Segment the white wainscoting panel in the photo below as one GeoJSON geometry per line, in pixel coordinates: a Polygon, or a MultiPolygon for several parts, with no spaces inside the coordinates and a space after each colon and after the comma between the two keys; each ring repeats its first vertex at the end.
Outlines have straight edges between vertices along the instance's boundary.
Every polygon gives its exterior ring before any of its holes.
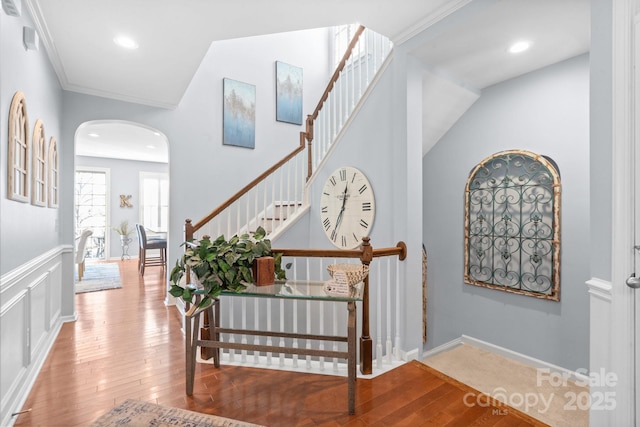
{"type": "Polygon", "coordinates": [[[62,324],[61,312],[62,302],[62,256],[73,250],[71,246],[59,246],[35,258],[4,275],[0,279],[0,372],[0,426],[11,426],[16,420],[11,414],[20,410],[57,336],[62,324]]]}
{"type": "Polygon", "coordinates": [[[2,342],[2,347],[0,350],[2,375],[0,376],[1,382],[0,394],[2,395],[2,399],[1,404],[3,409],[8,404],[12,396],[16,395],[16,390],[21,381],[26,376],[26,368],[28,364],[28,341],[27,337],[28,325],[28,315],[27,304],[28,293],[25,289],[1,307],[0,312],[0,335],[2,342]]]}
{"type": "MultiPolygon", "coordinates": [[[[613,288],[611,282],[593,278],[586,282],[590,298],[590,352],[589,356],[590,372],[597,374],[595,384],[590,384],[590,392],[592,396],[615,396],[615,389],[608,387],[600,381],[598,375],[612,365],[612,337],[613,319],[612,304],[613,288]]],[[[611,425],[611,411],[593,410],[590,413],[590,425],[611,425]]]]}

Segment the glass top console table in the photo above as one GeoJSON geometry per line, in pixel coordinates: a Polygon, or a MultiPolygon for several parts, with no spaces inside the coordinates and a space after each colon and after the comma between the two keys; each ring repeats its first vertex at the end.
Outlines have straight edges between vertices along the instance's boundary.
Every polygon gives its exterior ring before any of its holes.
{"type": "Polygon", "coordinates": [[[185,329],[186,343],[186,395],[193,395],[197,347],[213,348],[214,367],[220,367],[220,348],[243,350],[346,359],[348,375],[348,412],[353,415],[355,408],[356,355],[357,350],[356,339],[356,302],[362,301],[362,283],[350,288],[349,295],[329,295],[324,289],[324,282],[301,281],[289,280],[287,281],[278,281],[273,285],[260,286],[250,285],[241,293],[223,291],[221,295],[240,298],[249,297],[329,301],[339,303],[346,303],[348,312],[346,336],[336,336],[229,328],[221,328],[220,323],[220,299],[212,300],[210,305],[197,309],[193,308],[186,313],[185,329]],[[221,334],[232,334],[316,340],[347,343],[347,351],[339,351],[231,342],[220,340],[221,334]],[[200,323],[200,314],[207,310],[212,323],[211,339],[201,339],[199,335],[200,323]]]}

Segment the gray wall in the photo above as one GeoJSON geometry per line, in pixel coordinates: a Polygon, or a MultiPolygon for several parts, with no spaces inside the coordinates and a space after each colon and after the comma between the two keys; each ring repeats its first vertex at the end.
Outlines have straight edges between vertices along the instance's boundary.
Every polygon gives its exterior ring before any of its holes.
{"type": "MultiPolygon", "coordinates": [[[[43,121],[47,145],[51,136],[57,137],[59,151],[65,150],[65,143],[61,137],[62,91],[44,49],[37,51],[26,51],[22,41],[23,25],[34,27],[26,11],[20,17],[11,17],[0,11],[0,50],[2,59],[0,63],[0,274],[4,274],[22,264],[56,246],[60,243],[59,232],[59,210],[46,207],[37,207],[30,204],[7,200],[7,193],[8,115],[11,102],[15,92],[20,91],[25,94],[31,137],[37,118],[43,121]]],[[[67,164],[61,161],[60,168],[69,168],[67,164]]],[[[61,188],[61,194],[66,190],[61,188]]]]}
{"type": "MultiPolygon", "coordinates": [[[[133,230],[135,223],[141,222],[140,209],[140,172],[161,173],[169,173],[169,165],[165,163],[138,161],[82,156],[76,156],[76,169],[80,167],[90,167],[105,168],[110,171],[109,193],[109,208],[107,220],[109,227],[118,227],[122,220],[127,220],[133,230]],[[120,194],[131,195],[130,203],[133,207],[120,207],[120,194]]],[[[107,258],[120,258],[122,254],[119,235],[109,228],[107,240],[107,258]]],[[[137,234],[129,236],[133,239],[129,246],[128,254],[132,257],[136,257],[138,253],[138,247],[137,234]]]]}
{"type": "Polygon", "coordinates": [[[463,334],[570,369],[588,368],[589,338],[589,302],[585,283],[589,278],[590,237],[589,152],[589,57],[583,55],[483,90],[481,97],[424,158],[424,241],[428,255],[428,348],[432,348],[459,337],[463,334]],[[507,149],[524,149],[550,156],[559,166],[562,184],[561,204],[562,208],[561,301],[554,302],[463,284],[464,189],[470,170],[489,155],[507,149]]]}
{"type": "MultiPolygon", "coordinates": [[[[67,246],[61,245],[60,221],[62,209],[35,206],[7,199],[8,114],[13,96],[18,91],[23,92],[26,100],[30,138],[37,119],[42,119],[47,143],[52,135],[56,138],[61,156],[70,148],[65,146],[61,133],[62,91],[44,50],[27,52],[22,43],[23,26],[33,26],[23,2],[22,17],[10,17],[0,10],[0,312],[0,425],[10,425],[14,418],[10,414],[19,410],[64,321],[71,320],[71,306],[62,302],[64,293],[67,300],[73,299],[73,275],[72,238],[67,246]],[[64,277],[67,291],[63,292],[64,277]]],[[[61,159],[59,166],[61,171],[74,166],[61,159]]],[[[60,187],[60,197],[70,190],[60,187]]]]}
{"type": "Polygon", "coordinates": [[[613,1],[591,0],[592,11],[590,69],[591,76],[590,85],[590,113],[591,117],[590,126],[591,143],[590,147],[592,172],[590,178],[592,202],[590,208],[590,213],[592,220],[591,232],[592,240],[590,264],[591,277],[608,281],[612,279],[612,246],[611,233],[613,221],[612,212],[612,174],[613,152],[611,137],[614,128],[613,119],[614,115],[612,83],[613,79],[612,58],[612,50],[614,45],[612,33],[613,11],[613,1]]]}

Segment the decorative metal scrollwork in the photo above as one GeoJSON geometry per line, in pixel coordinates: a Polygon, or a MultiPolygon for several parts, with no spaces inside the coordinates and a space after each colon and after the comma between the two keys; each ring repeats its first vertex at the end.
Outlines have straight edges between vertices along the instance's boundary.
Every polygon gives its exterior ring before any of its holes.
{"type": "Polygon", "coordinates": [[[487,158],[473,169],[468,179],[465,194],[465,272],[464,279],[466,283],[558,301],[560,282],[560,178],[556,164],[550,159],[531,152],[520,150],[511,150],[498,153],[487,158]]]}

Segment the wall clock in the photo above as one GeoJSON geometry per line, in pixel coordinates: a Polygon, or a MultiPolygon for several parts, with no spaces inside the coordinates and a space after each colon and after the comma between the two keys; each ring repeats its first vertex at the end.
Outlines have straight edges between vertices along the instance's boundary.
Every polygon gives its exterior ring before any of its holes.
{"type": "Polygon", "coordinates": [[[358,169],[351,167],[341,167],[332,173],[324,185],[320,201],[320,216],[324,233],[334,245],[342,249],[353,249],[360,245],[363,237],[368,236],[374,221],[375,211],[375,202],[372,186],[364,174],[358,169]]]}

